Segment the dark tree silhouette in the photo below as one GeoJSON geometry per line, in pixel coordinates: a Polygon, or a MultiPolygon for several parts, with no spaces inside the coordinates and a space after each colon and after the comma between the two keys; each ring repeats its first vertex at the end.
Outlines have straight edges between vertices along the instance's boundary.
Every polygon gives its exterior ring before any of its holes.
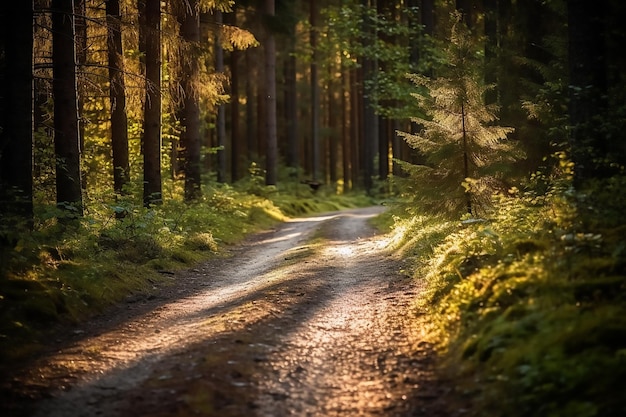
{"type": "Polygon", "coordinates": [[[607,83],[606,72],[605,23],[606,0],[599,0],[592,2],[581,0],[568,0],[569,52],[569,74],[570,78],[569,97],[569,111],[571,127],[570,144],[571,157],[574,164],[574,184],[580,186],[585,180],[604,175],[602,171],[606,168],[607,146],[601,126],[607,107],[607,83]]]}
{"type": "Polygon", "coordinates": [[[144,31],[145,50],[146,96],[144,106],[144,118],[142,143],[144,167],[143,172],[143,199],[145,207],[162,202],[161,153],[161,121],[162,117],[161,78],[161,19],[160,0],[145,0],[145,6],[144,10],[145,16],[145,25],[140,28],[144,31]]]}
{"type": "Polygon", "coordinates": [[[4,79],[2,79],[2,134],[0,138],[0,209],[1,217],[12,222],[14,227],[16,219],[23,219],[30,227],[33,216],[33,182],[32,177],[33,157],[33,19],[33,1],[2,2],[2,23],[4,58],[4,79]]]}
{"type": "MultiPolygon", "coordinates": [[[[276,185],[277,181],[278,150],[277,149],[277,127],[276,104],[276,46],[275,35],[271,29],[267,31],[265,50],[265,64],[266,112],[266,185],[276,185]]],[[[274,0],[265,0],[265,13],[272,18],[275,14],[275,7],[274,0]]]]}
{"type": "Polygon", "coordinates": [[[200,36],[198,0],[191,0],[188,5],[184,5],[181,9],[181,35],[186,44],[182,49],[180,60],[182,67],[182,74],[183,104],[180,113],[183,130],[181,137],[184,159],[183,168],[185,176],[185,201],[197,200],[201,193],[201,150],[200,127],[200,113],[198,93],[195,83],[198,79],[200,69],[197,54],[199,47],[200,36]]]}
{"type": "Polygon", "coordinates": [[[83,213],[80,167],[79,127],[77,93],[74,12],[74,0],[51,0],[53,41],[52,50],[53,72],[54,128],[55,142],[57,203],[62,208],[66,209],[71,216],[83,213]]]}
{"type": "Polygon", "coordinates": [[[120,0],[107,0],[106,5],[108,66],[109,76],[109,88],[111,136],[113,167],[114,191],[118,194],[122,194],[129,181],[129,160],[128,137],[128,127],[125,90],[122,38],[120,0]]]}
{"type": "MultiPolygon", "coordinates": [[[[231,178],[232,182],[236,182],[240,177],[241,156],[243,148],[240,126],[240,112],[239,99],[240,95],[239,88],[240,83],[239,70],[240,60],[242,53],[235,48],[230,53],[229,62],[231,79],[230,88],[230,93],[231,99],[230,103],[231,147],[231,178]]],[[[225,15],[225,19],[229,25],[237,26],[237,10],[235,7],[233,12],[225,15]]]]}
{"type": "MultiPolygon", "coordinates": [[[[216,127],[217,139],[217,144],[218,148],[217,153],[217,181],[221,183],[226,182],[226,106],[224,103],[219,103],[217,107],[216,127]]],[[[215,40],[215,71],[218,73],[224,73],[224,51],[218,34],[215,40]]],[[[215,11],[215,22],[218,27],[221,27],[223,23],[223,16],[221,11],[215,11]]]]}
{"type": "Polygon", "coordinates": [[[310,45],[313,55],[311,59],[310,70],[310,77],[311,99],[310,107],[311,111],[311,153],[312,157],[311,166],[311,171],[313,183],[319,181],[320,159],[319,117],[320,101],[320,90],[318,78],[317,62],[318,58],[317,48],[318,26],[319,12],[317,2],[313,0],[310,3],[310,23],[311,27],[310,36],[310,45]]]}

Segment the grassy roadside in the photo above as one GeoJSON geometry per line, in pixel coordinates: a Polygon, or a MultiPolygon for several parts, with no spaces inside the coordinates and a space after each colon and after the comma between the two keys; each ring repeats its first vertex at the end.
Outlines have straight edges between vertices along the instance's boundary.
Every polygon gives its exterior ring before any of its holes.
{"type": "Polygon", "coordinates": [[[371,200],[363,195],[338,195],[331,190],[322,189],[313,194],[306,184],[286,184],[284,189],[247,184],[236,188],[226,185],[206,186],[203,198],[191,205],[176,198],[167,199],[162,206],[147,209],[132,201],[119,201],[114,205],[91,201],[85,217],[74,222],[58,222],[52,209],[40,207],[37,216],[39,220],[33,232],[19,237],[13,249],[2,252],[0,262],[0,366],[27,357],[42,346],[45,330],[61,322],[80,322],[107,307],[135,294],[152,292],[160,285],[166,285],[173,270],[188,268],[211,257],[222,256],[223,249],[240,241],[250,234],[270,227],[287,218],[372,204],[371,200]],[[118,212],[124,212],[123,218],[115,218],[118,212]]]}
{"type": "Polygon", "coordinates": [[[626,368],[626,227],[623,217],[624,202],[621,192],[626,184],[624,178],[614,178],[592,186],[588,193],[572,194],[568,188],[551,190],[541,195],[513,190],[511,194],[499,198],[493,211],[484,219],[447,220],[441,217],[420,214],[398,205],[386,216],[396,238],[396,247],[410,262],[409,273],[425,283],[425,294],[415,303],[415,313],[430,326],[430,337],[439,347],[443,360],[441,371],[457,384],[454,392],[471,402],[470,416],[561,416],[565,417],[626,416],[626,401],[622,394],[626,368]]]}

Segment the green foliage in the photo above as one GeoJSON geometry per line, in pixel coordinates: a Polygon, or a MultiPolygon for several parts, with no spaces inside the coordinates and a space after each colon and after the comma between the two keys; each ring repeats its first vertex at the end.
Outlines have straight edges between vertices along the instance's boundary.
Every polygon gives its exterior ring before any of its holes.
{"type": "MultiPolygon", "coordinates": [[[[470,415],[619,416],[626,412],[626,403],[620,393],[621,383],[626,375],[626,268],[623,209],[626,201],[617,190],[626,185],[625,177],[615,177],[594,185],[585,193],[573,193],[568,179],[556,181],[543,192],[514,190],[497,196],[486,221],[471,219],[452,223],[430,218],[425,222],[446,231],[446,235],[435,235],[434,249],[419,256],[412,274],[425,281],[426,289],[416,304],[417,311],[429,315],[433,327],[431,336],[446,354],[445,370],[458,382],[457,390],[471,395],[473,406],[470,415]]],[[[403,224],[417,221],[421,217],[414,215],[403,224]]]]}
{"type": "MultiPolygon", "coordinates": [[[[427,117],[414,117],[413,121],[421,126],[421,132],[413,134],[405,132],[398,132],[410,146],[419,150],[424,156],[426,163],[418,167],[410,167],[408,172],[424,191],[417,193],[419,203],[435,209],[444,208],[448,211],[457,214],[464,208],[475,214],[480,209],[485,209],[494,190],[502,189],[503,176],[512,162],[521,157],[521,153],[513,143],[504,140],[513,129],[495,125],[497,106],[484,104],[485,93],[490,87],[482,84],[480,59],[466,27],[462,24],[458,15],[451,31],[450,42],[446,52],[447,64],[440,76],[433,78],[413,74],[408,76],[421,92],[414,95],[427,117]],[[431,191],[436,191],[437,196],[433,197],[431,191]]],[[[402,167],[408,168],[405,162],[402,167]]]]}
{"type": "Polygon", "coordinates": [[[280,188],[263,186],[262,172],[253,166],[249,177],[235,186],[212,183],[205,184],[203,197],[192,203],[184,203],[181,182],[165,181],[164,189],[165,198],[162,205],[147,208],[134,196],[141,195],[139,182],[131,183],[128,195],[117,196],[101,190],[87,196],[85,217],[63,222],[60,214],[66,211],[59,208],[52,202],[36,205],[34,230],[5,228],[0,230],[3,246],[0,261],[0,367],[5,361],[26,356],[35,348],[45,329],[55,322],[82,320],[94,313],[135,293],[148,294],[160,286],[171,282],[171,271],[189,267],[222,251],[225,245],[236,243],[250,233],[273,226],[287,217],[362,205],[371,204],[371,200],[360,195],[346,196],[323,188],[314,194],[308,185],[286,180],[281,182],[280,188]]]}
{"type": "Polygon", "coordinates": [[[238,182],[237,187],[248,193],[262,197],[267,197],[276,191],[276,186],[267,186],[265,183],[266,172],[256,162],[252,162],[248,170],[248,175],[238,182]]]}
{"type": "MultiPolygon", "coordinates": [[[[368,79],[364,80],[364,86],[378,114],[391,118],[406,119],[416,112],[414,101],[411,96],[412,87],[404,75],[408,72],[418,72],[427,71],[432,65],[432,60],[439,54],[430,41],[423,36],[420,26],[406,23],[417,22],[419,18],[418,10],[405,7],[379,14],[377,9],[353,2],[336,5],[329,5],[321,10],[321,20],[327,22],[327,26],[318,28],[321,35],[317,51],[325,57],[319,64],[333,66],[338,60],[343,68],[354,68],[360,66],[359,59],[369,59],[378,63],[376,71],[368,79]],[[421,58],[417,63],[410,61],[411,47],[419,48],[422,53],[421,58]]],[[[321,70],[321,74],[328,74],[330,83],[336,78],[334,69],[330,71],[321,70]]],[[[309,50],[304,58],[309,61],[313,51],[309,50]]]]}

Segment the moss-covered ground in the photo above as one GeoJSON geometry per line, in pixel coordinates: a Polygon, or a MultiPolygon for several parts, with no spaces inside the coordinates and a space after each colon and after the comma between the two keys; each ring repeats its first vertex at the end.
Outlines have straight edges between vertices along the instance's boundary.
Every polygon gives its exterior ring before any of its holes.
{"type": "Polygon", "coordinates": [[[472,405],[466,416],[521,416],[605,417],[626,415],[626,400],[623,395],[623,382],[626,377],[626,234],[624,178],[613,178],[593,184],[583,191],[555,185],[542,194],[514,190],[497,198],[491,211],[481,219],[465,217],[457,220],[419,213],[415,207],[397,204],[387,215],[387,224],[396,236],[396,248],[410,260],[406,271],[425,284],[425,294],[416,300],[415,312],[431,324],[430,336],[443,355],[442,371],[457,383],[454,392],[469,399],[472,405]]]}

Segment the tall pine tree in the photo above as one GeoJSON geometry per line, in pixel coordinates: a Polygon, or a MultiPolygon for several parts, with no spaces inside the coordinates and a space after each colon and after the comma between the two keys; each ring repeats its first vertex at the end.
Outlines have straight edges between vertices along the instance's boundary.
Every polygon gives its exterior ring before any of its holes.
{"type": "Polygon", "coordinates": [[[418,166],[411,166],[408,170],[420,179],[418,194],[423,205],[432,208],[444,208],[453,213],[465,211],[473,216],[488,203],[491,193],[499,186],[503,171],[519,154],[511,143],[504,140],[513,129],[496,125],[498,108],[494,105],[486,105],[484,97],[490,86],[484,85],[482,75],[478,69],[482,67],[477,49],[467,28],[461,20],[459,12],[453,14],[453,23],[449,43],[446,50],[447,64],[436,79],[418,75],[408,75],[423,93],[414,94],[427,117],[417,117],[412,120],[423,126],[422,132],[415,134],[399,132],[409,145],[425,154],[426,164],[418,166]]]}

